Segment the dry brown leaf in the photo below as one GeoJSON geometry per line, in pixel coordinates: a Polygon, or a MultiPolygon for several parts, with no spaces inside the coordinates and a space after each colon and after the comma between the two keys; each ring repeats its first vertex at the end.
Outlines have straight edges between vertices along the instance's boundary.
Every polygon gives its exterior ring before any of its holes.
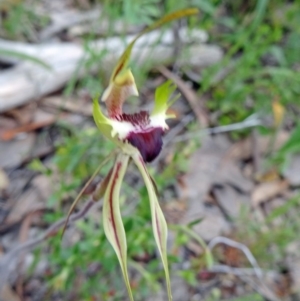
{"type": "Polygon", "coordinates": [[[9,214],[6,220],[6,223],[14,223],[14,222],[22,220],[22,218],[30,212],[33,211],[43,209],[45,208],[45,203],[41,202],[38,194],[36,190],[34,189],[29,189],[29,190],[25,192],[12,209],[9,214]]]}
{"type": "Polygon", "coordinates": [[[26,133],[22,139],[16,139],[9,141],[5,141],[5,142],[0,140],[0,166],[5,168],[9,168],[17,166],[22,163],[23,160],[30,155],[35,143],[36,137],[35,133],[26,133]]]}
{"type": "Polygon", "coordinates": [[[255,179],[260,182],[271,182],[279,179],[281,177],[276,169],[272,169],[265,172],[261,173],[255,175],[255,179]]]}
{"type": "Polygon", "coordinates": [[[3,301],[21,301],[20,297],[16,294],[8,284],[6,284],[2,289],[0,292],[0,300],[3,301]]]}
{"type": "Polygon", "coordinates": [[[286,179],[287,179],[291,186],[296,186],[294,187],[300,186],[300,155],[293,155],[291,159],[288,166],[287,167],[284,171],[283,174],[286,179]]]}
{"type": "Polygon", "coordinates": [[[200,149],[194,153],[190,159],[188,172],[182,180],[186,184],[179,186],[179,191],[180,196],[187,198],[187,209],[180,222],[183,223],[188,223],[197,219],[202,218],[203,220],[198,224],[193,227],[196,233],[206,240],[209,240],[218,235],[229,230],[230,226],[217,206],[205,206],[205,200],[214,182],[224,155],[225,155],[230,145],[229,141],[225,137],[219,136],[214,137],[206,137],[202,140],[202,144],[200,149]],[[184,187],[182,192],[180,187],[184,187]]]}
{"type": "Polygon", "coordinates": [[[5,130],[10,129],[12,129],[18,126],[18,124],[15,119],[14,119],[10,117],[8,117],[3,114],[1,115],[0,116],[0,133],[5,130]]]}
{"type": "Polygon", "coordinates": [[[36,103],[30,103],[20,108],[16,108],[8,111],[7,113],[6,111],[6,115],[10,116],[16,121],[18,125],[24,125],[28,124],[32,121],[36,108],[36,103]]]}
{"type": "Polygon", "coordinates": [[[59,97],[48,97],[43,99],[42,103],[46,106],[55,108],[55,109],[68,111],[74,113],[81,114],[87,116],[91,116],[92,114],[92,103],[91,101],[87,102],[80,98],[74,99],[65,98],[59,97]]]}
{"type": "Polygon", "coordinates": [[[30,212],[37,211],[45,209],[46,205],[46,201],[50,194],[51,190],[51,184],[48,177],[42,175],[38,175],[32,182],[32,187],[25,192],[17,201],[11,210],[6,220],[6,223],[13,223],[21,220],[24,216],[29,214],[30,212]]]}
{"type": "Polygon", "coordinates": [[[252,205],[255,207],[266,201],[267,201],[285,192],[285,191],[289,186],[288,182],[284,180],[277,180],[275,181],[269,182],[265,182],[258,185],[257,185],[252,193],[251,197],[252,201],[252,205]]]}
{"type": "Polygon", "coordinates": [[[50,118],[42,121],[36,122],[35,122],[25,125],[15,128],[16,129],[7,130],[1,133],[0,138],[0,139],[4,141],[8,141],[14,139],[18,134],[26,132],[30,132],[44,127],[52,124],[55,122],[55,118],[53,117],[50,118]]]}
{"type": "Polygon", "coordinates": [[[33,179],[32,182],[33,187],[36,188],[37,191],[42,202],[46,202],[50,195],[52,194],[53,188],[50,178],[51,177],[45,176],[47,175],[40,174],[33,179]]]}
{"type": "Polygon", "coordinates": [[[239,193],[237,190],[232,187],[228,185],[224,185],[222,186],[223,187],[219,186],[214,187],[212,191],[219,205],[226,214],[227,216],[231,217],[235,217],[239,216],[242,205],[250,205],[250,197],[247,195],[239,193]]]}
{"type": "Polygon", "coordinates": [[[223,252],[224,259],[223,257],[223,259],[225,264],[232,267],[241,267],[247,265],[245,256],[242,251],[237,248],[234,248],[228,245],[224,245],[222,246],[223,252]]]}
{"type": "Polygon", "coordinates": [[[224,159],[221,163],[215,178],[214,181],[215,184],[228,184],[245,193],[248,193],[252,191],[254,185],[252,181],[245,176],[242,172],[241,168],[238,163],[233,160],[224,159]]]}
{"type": "Polygon", "coordinates": [[[185,201],[179,200],[178,201],[174,200],[175,201],[168,202],[164,207],[163,205],[163,209],[167,222],[170,223],[177,223],[184,214],[186,210],[187,205],[185,201]]]}
{"type": "MultiPolygon", "coordinates": [[[[226,156],[227,159],[241,160],[250,159],[253,153],[252,141],[251,137],[249,137],[244,140],[240,141],[239,141],[232,146],[228,152],[226,156]]],[[[268,152],[272,138],[271,136],[259,136],[258,139],[257,143],[259,150],[259,154],[262,155],[266,154],[268,152]]],[[[286,131],[280,131],[277,135],[274,146],[273,150],[277,150],[287,141],[290,136],[290,132],[286,131]]]]}
{"type": "Polygon", "coordinates": [[[285,109],[280,103],[278,100],[274,100],[272,103],[272,107],[274,119],[274,125],[277,129],[282,123],[285,112],[285,109]]]}
{"type": "MultiPolygon", "coordinates": [[[[40,215],[42,213],[39,211],[34,211],[32,212],[31,212],[27,215],[26,216],[22,222],[19,234],[19,242],[21,243],[25,243],[28,238],[29,234],[29,231],[33,220],[36,215],[40,215]]],[[[19,296],[23,296],[23,286],[24,278],[22,272],[21,273],[24,262],[25,256],[24,254],[20,256],[19,262],[17,268],[17,272],[18,276],[16,282],[16,290],[19,296]]]]}

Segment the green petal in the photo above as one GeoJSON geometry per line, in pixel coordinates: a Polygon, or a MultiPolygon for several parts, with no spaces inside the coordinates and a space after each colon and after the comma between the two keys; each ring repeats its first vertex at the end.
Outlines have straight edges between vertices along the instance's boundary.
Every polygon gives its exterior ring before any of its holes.
{"type": "Polygon", "coordinates": [[[178,99],[179,95],[174,96],[176,97],[171,98],[176,88],[175,84],[172,81],[168,80],[157,88],[155,92],[155,104],[151,116],[162,115],[164,115],[165,119],[175,117],[175,116],[167,114],[167,109],[178,99]]]}
{"type": "Polygon", "coordinates": [[[120,211],[119,197],[120,191],[121,186],[123,179],[129,160],[129,156],[121,153],[117,157],[114,167],[112,171],[107,189],[105,193],[103,207],[103,224],[105,233],[107,238],[115,251],[119,261],[129,296],[131,301],[133,301],[133,297],[130,285],[127,269],[127,245],[125,232],[120,211]]]}
{"type": "Polygon", "coordinates": [[[146,168],[145,164],[141,156],[138,151],[131,156],[140,171],[144,180],[148,193],[150,202],[150,206],[152,218],[152,225],[155,239],[162,261],[165,273],[166,281],[168,296],[169,301],[172,300],[170,280],[168,265],[167,254],[167,224],[162,211],[159,204],[154,186],[151,177],[148,172],[146,168]]]}

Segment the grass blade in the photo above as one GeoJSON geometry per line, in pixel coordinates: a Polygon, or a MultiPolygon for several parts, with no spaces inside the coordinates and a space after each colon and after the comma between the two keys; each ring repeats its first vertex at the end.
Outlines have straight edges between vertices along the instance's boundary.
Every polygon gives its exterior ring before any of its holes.
{"type": "Polygon", "coordinates": [[[12,50],[0,49],[0,55],[4,56],[13,57],[17,58],[18,59],[32,62],[43,67],[48,70],[52,70],[51,66],[42,60],[30,55],[20,52],[12,50]]]}

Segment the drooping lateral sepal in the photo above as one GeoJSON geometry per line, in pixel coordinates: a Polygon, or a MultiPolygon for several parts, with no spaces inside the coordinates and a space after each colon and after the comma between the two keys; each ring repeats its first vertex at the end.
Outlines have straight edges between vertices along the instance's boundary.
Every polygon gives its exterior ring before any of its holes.
{"type": "Polygon", "coordinates": [[[128,292],[131,301],[133,300],[129,279],[127,268],[127,245],[125,231],[121,216],[119,199],[120,189],[129,160],[129,156],[121,152],[117,157],[112,171],[110,177],[108,185],[105,193],[103,207],[103,224],[105,233],[107,238],[111,244],[118,258],[120,264],[124,279],[128,292]]]}
{"type": "Polygon", "coordinates": [[[147,189],[150,203],[150,207],[152,219],[152,226],[155,240],[161,257],[165,273],[168,296],[169,301],[172,300],[170,279],[168,266],[167,251],[167,224],[157,198],[155,186],[153,184],[153,180],[149,174],[142,157],[138,152],[138,151],[132,155],[133,160],[141,173],[147,189]]]}

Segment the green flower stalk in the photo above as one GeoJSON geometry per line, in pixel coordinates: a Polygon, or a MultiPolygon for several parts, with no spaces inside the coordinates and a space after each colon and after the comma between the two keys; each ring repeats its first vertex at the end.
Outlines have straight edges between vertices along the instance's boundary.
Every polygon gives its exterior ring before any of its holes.
{"type": "Polygon", "coordinates": [[[100,99],[106,104],[107,116],[101,110],[98,99],[94,99],[93,106],[93,115],[96,125],[104,136],[111,140],[117,145],[118,149],[114,165],[100,187],[99,197],[104,196],[103,211],[103,219],[104,231],[116,254],[119,261],[130,299],[133,300],[127,269],[127,248],[126,235],[121,216],[119,200],[120,189],[130,159],[134,162],[141,174],[146,186],[149,197],[154,237],[163,263],[169,300],[172,300],[167,255],[167,224],[157,198],[155,181],[151,178],[146,167],[146,163],[153,161],[161,151],[163,143],[162,136],[168,128],[165,120],[176,117],[166,111],[178,97],[171,98],[176,87],[168,81],[156,89],[154,108],[151,114],[145,110],[132,114],[123,113],[122,108],[124,101],[131,96],[138,96],[138,92],[132,72],[128,67],[132,48],[139,37],[148,32],[170,21],[186,16],[199,13],[197,9],[185,9],[167,15],[150,26],[140,33],[128,46],[120,58],[111,76],[109,84],[100,99]]]}

